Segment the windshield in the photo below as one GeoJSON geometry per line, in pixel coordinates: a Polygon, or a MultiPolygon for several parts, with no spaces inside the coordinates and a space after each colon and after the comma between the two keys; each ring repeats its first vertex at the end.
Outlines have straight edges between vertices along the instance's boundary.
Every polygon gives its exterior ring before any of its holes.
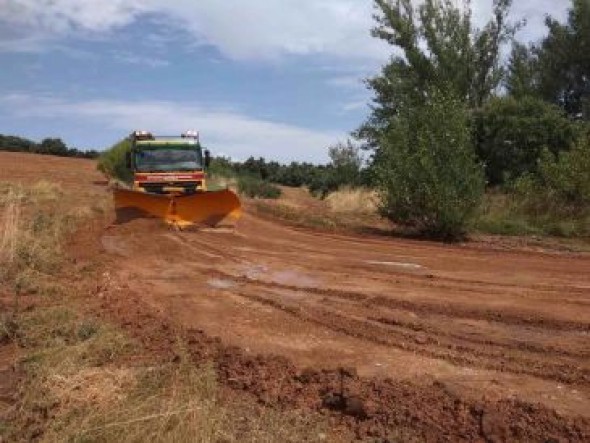
{"type": "Polygon", "coordinates": [[[165,172],[190,171],[202,169],[202,160],[199,150],[195,149],[181,149],[167,148],[165,149],[141,150],[136,152],[135,158],[136,170],[139,172],[165,172]]]}

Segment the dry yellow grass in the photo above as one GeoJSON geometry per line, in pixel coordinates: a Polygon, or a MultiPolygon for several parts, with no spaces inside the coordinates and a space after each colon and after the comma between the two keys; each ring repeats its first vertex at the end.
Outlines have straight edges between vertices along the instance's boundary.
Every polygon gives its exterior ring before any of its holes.
{"type": "Polygon", "coordinates": [[[42,274],[50,276],[59,269],[63,257],[61,243],[65,235],[71,232],[78,226],[80,221],[91,217],[95,211],[86,206],[67,207],[63,201],[64,193],[59,185],[45,181],[41,181],[29,186],[23,186],[18,184],[0,183],[1,196],[0,205],[0,280],[6,281],[11,280],[22,289],[22,283],[33,279],[42,279],[42,274]]]}
{"type": "Polygon", "coordinates": [[[53,419],[42,440],[48,442],[76,441],[108,442],[112,441],[139,442],[255,442],[284,442],[317,441],[323,433],[321,427],[309,420],[291,414],[254,409],[250,406],[233,403],[229,404],[220,399],[215,371],[211,365],[196,367],[180,343],[178,353],[181,357],[180,362],[130,370],[122,368],[116,369],[111,367],[81,368],[77,373],[61,374],[52,371],[45,385],[53,395],[51,401],[59,403],[60,409],[53,419]]]}
{"type": "Polygon", "coordinates": [[[104,209],[96,203],[63,193],[60,187],[46,182],[27,187],[0,182],[0,220],[0,283],[15,294],[15,314],[10,318],[0,315],[0,341],[15,340],[24,351],[18,364],[24,375],[14,415],[7,421],[0,420],[0,441],[27,441],[60,442],[64,441],[105,442],[115,441],[136,442],[276,442],[317,441],[324,433],[316,418],[264,409],[250,403],[244,405],[226,401],[219,397],[215,370],[209,365],[197,367],[180,343],[177,354],[183,356],[180,363],[162,363],[156,360],[146,367],[128,366],[129,354],[140,355],[145,351],[116,328],[83,314],[73,285],[64,274],[68,266],[62,246],[65,237],[81,223],[104,209]],[[25,295],[44,294],[46,303],[29,310],[18,312],[18,299],[25,295]]]}
{"type": "Polygon", "coordinates": [[[375,191],[364,188],[344,188],[330,194],[325,199],[331,211],[338,213],[374,214],[377,213],[378,203],[378,197],[375,191]]]}
{"type": "Polygon", "coordinates": [[[21,206],[20,200],[21,196],[10,190],[6,198],[6,202],[4,212],[2,219],[2,235],[0,241],[0,263],[3,266],[9,266],[15,261],[18,242],[21,206]]]}

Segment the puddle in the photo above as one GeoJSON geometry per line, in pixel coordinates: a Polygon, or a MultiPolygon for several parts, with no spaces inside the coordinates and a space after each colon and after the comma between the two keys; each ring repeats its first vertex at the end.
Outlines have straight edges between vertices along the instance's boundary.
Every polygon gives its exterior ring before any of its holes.
{"type": "Polygon", "coordinates": [[[249,279],[265,281],[288,286],[307,287],[317,287],[320,282],[317,278],[299,271],[288,269],[277,271],[272,270],[264,265],[261,264],[257,265],[239,266],[239,273],[249,279]]]}
{"type": "Polygon", "coordinates": [[[257,252],[257,250],[253,248],[244,246],[234,246],[233,249],[236,250],[244,252],[257,252]]]}
{"type": "Polygon", "coordinates": [[[230,280],[220,279],[211,279],[207,281],[207,284],[211,287],[218,289],[228,289],[232,288],[236,286],[236,283],[230,280]]]}
{"type": "Polygon", "coordinates": [[[131,256],[128,248],[126,245],[124,240],[119,237],[115,236],[101,236],[101,244],[107,252],[125,257],[131,256]]]}
{"type": "Polygon", "coordinates": [[[406,268],[407,269],[423,269],[425,268],[421,265],[412,263],[400,262],[378,261],[365,261],[365,263],[369,264],[378,265],[389,266],[406,268]]]}
{"type": "Polygon", "coordinates": [[[267,274],[269,269],[266,266],[262,265],[253,265],[251,266],[246,266],[242,267],[243,271],[242,271],[244,276],[250,279],[257,279],[261,276],[267,274]]]}
{"type": "Polygon", "coordinates": [[[284,271],[275,272],[270,275],[271,281],[275,283],[294,286],[299,286],[310,287],[317,286],[318,282],[317,279],[299,272],[291,270],[286,270],[284,271]]]}

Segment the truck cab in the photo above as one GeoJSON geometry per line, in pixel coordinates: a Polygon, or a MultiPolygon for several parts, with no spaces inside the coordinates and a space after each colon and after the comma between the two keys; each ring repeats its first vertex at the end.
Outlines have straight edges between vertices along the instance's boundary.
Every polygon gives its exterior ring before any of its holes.
{"type": "Polygon", "coordinates": [[[131,151],[127,156],[127,167],[133,171],[133,189],[153,194],[192,194],[206,191],[206,171],[210,162],[210,155],[208,150],[204,150],[200,143],[198,131],[188,131],[179,136],[155,136],[151,133],[146,131],[136,131],[131,134],[130,139],[132,143],[131,151]]]}

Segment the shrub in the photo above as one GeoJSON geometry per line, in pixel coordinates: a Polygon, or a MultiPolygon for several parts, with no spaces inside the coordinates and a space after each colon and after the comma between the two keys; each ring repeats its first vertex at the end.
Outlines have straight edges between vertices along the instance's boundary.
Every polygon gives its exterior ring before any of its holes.
{"type": "Polygon", "coordinates": [[[331,167],[327,167],[322,171],[312,174],[308,180],[308,187],[311,194],[322,199],[324,199],[329,194],[338,190],[342,184],[338,178],[336,171],[331,167]]]}
{"type": "Polygon", "coordinates": [[[590,205],[590,135],[584,139],[580,139],[570,151],[561,152],[558,158],[556,158],[546,151],[540,164],[539,173],[541,179],[546,188],[558,198],[564,201],[580,207],[590,205]]]}
{"type": "Polygon", "coordinates": [[[518,179],[522,175],[535,172],[543,149],[548,148],[551,153],[555,154],[570,147],[576,138],[576,125],[566,118],[565,114],[557,107],[535,98],[527,97],[518,100],[511,97],[494,98],[474,115],[474,135],[477,154],[485,166],[486,177],[490,185],[498,185],[518,179]]]}
{"type": "Polygon", "coordinates": [[[567,216],[586,212],[590,206],[590,136],[581,138],[569,151],[561,152],[557,157],[548,150],[544,150],[540,158],[537,175],[530,174],[523,177],[517,182],[516,189],[519,195],[524,198],[530,211],[537,213],[547,213],[555,215],[567,216]]]}
{"type": "Polygon", "coordinates": [[[253,176],[244,175],[238,178],[238,192],[241,194],[251,198],[256,198],[275,199],[281,197],[281,190],[277,186],[253,176]]]}
{"type": "Polygon", "coordinates": [[[114,145],[99,156],[97,169],[108,176],[122,181],[128,183],[132,181],[132,172],[127,168],[126,161],[127,152],[130,152],[131,148],[131,143],[128,139],[124,139],[114,145]]]}
{"type": "Polygon", "coordinates": [[[210,177],[223,178],[232,178],[235,174],[231,160],[229,158],[221,157],[213,157],[209,169],[209,173],[210,177]]]}
{"type": "Polygon", "coordinates": [[[391,128],[382,139],[375,160],[376,181],[381,203],[381,213],[394,222],[416,228],[419,233],[449,239],[459,236],[464,232],[466,224],[480,203],[484,189],[483,170],[476,162],[467,113],[462,102],[437,90],[430,92],[428,102],[405,109],[392,121],[391,128]]]}
{"type": "Polygon", "coordinates": [[[569,151],[563,151],[558,156],[552,155],[548,149],[542,151],[536,173],[528,173],[519,178],[509,190],[509,193],[489,193],[486,197],[486,203],[474,225],[477,230],[494,233],[513,235],[552,235],[564,237],[590,236],[590,140],[581,138],[569,151]]]}

